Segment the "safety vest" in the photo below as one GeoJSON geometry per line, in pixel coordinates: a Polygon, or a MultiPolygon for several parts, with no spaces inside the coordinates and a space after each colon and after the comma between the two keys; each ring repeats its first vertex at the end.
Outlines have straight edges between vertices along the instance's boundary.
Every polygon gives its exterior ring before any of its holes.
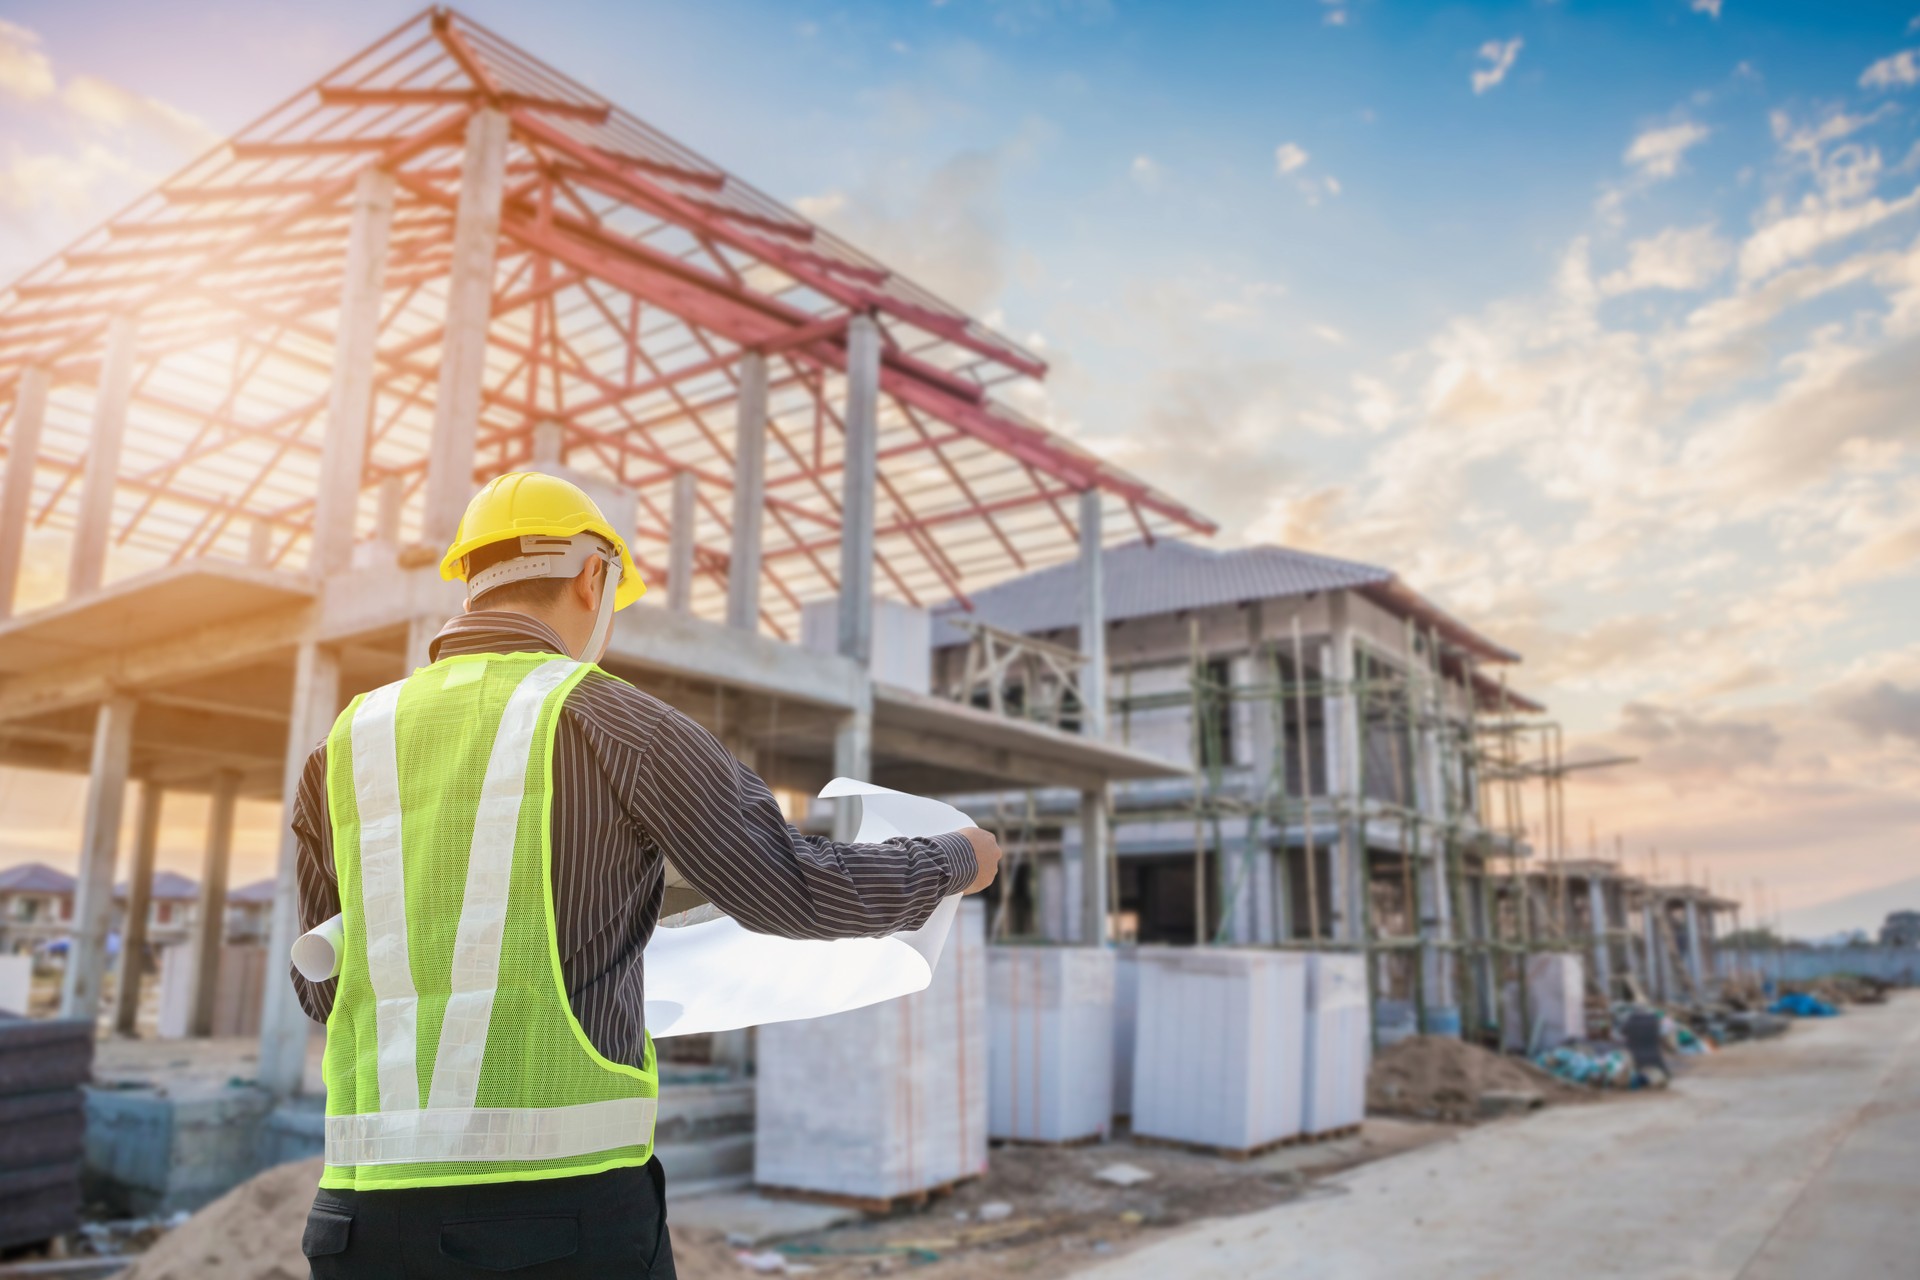
{"type": "Polygon", "coordinates": [[[595,1050],[572,1011],[562,977],[552,894],[550,822],[554,736],[564,698],[591,667],[560,655],[530,654],[451,656],[353,700],[328,736],[328,798],[343,919],[342,962],[324,1049],[327,1108],[323,1188],[378,1189],[514,1181],[589,1174],[651,1158],[658,1078],[650,1038],[643,1068],[611,1062],[595,1050]]]}

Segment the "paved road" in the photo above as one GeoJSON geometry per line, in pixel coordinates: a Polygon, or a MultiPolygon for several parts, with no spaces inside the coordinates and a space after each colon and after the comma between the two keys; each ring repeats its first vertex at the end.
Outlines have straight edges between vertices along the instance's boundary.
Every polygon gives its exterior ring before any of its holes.
{"type": "Polygon", "coordinates": [[[1845,1280],[1920,1276],[1920,993],[1881,1006],[1852,1008],[1834,1020],[1800,1023],[1783,1039],[1726,1050],[1692,1071],[1666,1095],[1559,1109],[1470,1131],[1458,1139],[1354,1170],[1321,1186],[1311,1198],[1260,1213],[1202,1223],[1149,1247],[1079,1274],[1081,1280],[1432,1277],[1451,1279],[1539,1276],[1845,1280]]]}

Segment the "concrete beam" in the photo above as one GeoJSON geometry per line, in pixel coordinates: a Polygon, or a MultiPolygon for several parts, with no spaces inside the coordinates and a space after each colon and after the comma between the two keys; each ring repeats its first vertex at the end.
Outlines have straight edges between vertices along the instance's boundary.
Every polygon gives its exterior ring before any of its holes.
{"type": "Polygon", "coordinates": [[[691,470],[683,469],[675,473],[672,483],[667,578],[667,607],[675,613],[691,613],[695,556],[696,478],[691,470]]]}
{"type": "Polygon", "coordinates": [[[759,626],[761,563],[765,492],[765,459],[767,440],[768,370],[766,357],[758,352],[747,352],[739,363],[740,386],[736,405],[735,465],[726,624],[733,628],[756,632],[759,626]]]}
{"type": "Polygon", "coordinates": [[[137,333],[137,322],[129,315],[115,315],[109,323],[86,450],[86,461],[76,516],[68,578],[68,596],[81,596],[100,588],[111,534],[112,510],[132,389],[137,333]]]}
{"type": "Polygon", "coordinates": [[[208,826],[194,933],[194,988],[188,1026],[190,1036],[205,1038],[213,1035],[215,1008],[224,935],[236,803],[241,776],[237,770],[222,770],[216,775],[210,797],[208,826]]]}
{"type": "MultiPolygon", "coordinates": [[[[1075,769],[1057,760],[958,738],[933,736],[920,731],[882,726],[872,730],[872,748],[884,757],[901,756],[916,763],[1003,780],[1001,785],[1014,786],[1021,780],[1045,779],[1048,785],[1067,786],[1086,792],[1105,786],[1106,776],[1092,769],[1075,769]]],[[[865,778],[865,774],[847,774],[865,778]]]]}
{"type": "Polygon", "coordinates": [[[97,712],[79,863],[74,925],[63,983],[60,1011],[63,1018],[82,1018],[91,1023],[98,1017],[107,938],[111,923],[113,900],[113,875],[130,759],[136,702],[130,697],[120,693],[101,703],[97,712]]]}
{"type": "Polygon", "coordinates": [[[129,876],[129,893],[114,1005],[114,1031],[128,1037],[136,1035],[146,956],[151,896],[164,788],[150,779],[141,783],[132,865],[129,876]]]}
{"type": "Polygon", "coordinates": [[[359,174],[350,210],[349,232],[314,520],[311,561],[314,572],[325,575],[350,568],[374,399],[375,360],[396,185],[391,173],[373,167],[359,174]]]}
{"type": "Polygon", "coordinates": [[[4,481],[0,486],[0,620],[12,616],[28,523],[32,506],[32,490],[50,386],[50,374],[43,366],[27,366],[17,382],[4,481]]]}
{"type": "Polygon", "coordinates": [[[190,631],[172,639],[126,648],[8,677],[0,686],[0,723],[101,702],[122,690],[205,676],[252,663],[297,644],[312,627],[313,606],[301,605],[237,622],[224,622],[190,631]]]}
{"type": "Polygon", "coordinates": [[[268,936],[268,973],[263,996],[259,1074],[260,1082],[278,1096],[291,1096],[301,1091],[310,1023],[299,1004],[288,974],[291,946],[300,931],[297,874],[298,844],[289,824],[308,752],[330,728],[339,711],[340,677],[338,657],[330,648],[308,641],[297,650],[289,736],[282,777],[283,813],[275,895],[268,936]]]}
{"type": "Polygon", "coordinates": [[[718,685],[759,693],[818,707],[867,709],[872,702],[863,671],[836,655],[811,652],[755,633],[731,629],[692,615],[654,609],[636,609],[620,616],[631,619],[616,628],[604,663],[615,668],[631,667],[680,678],[707,679],[718,685]]]}
{"type": "Polygon", "coordinates": [[[450,543],[473,489],[472,477],[482,393],[510,125],[507,115],[495,108],[480,108],[468,120],[456,213],[437,391],[426,483],[422,540],[429,546],[442,547],[450,543]]]}
{"type": "Polygon", "coordinates": [[[847,335],[848,342],[841,522],[840,591],[837,613],[839,653],[866,668],[870,667],[872,643],[879,378],[880,374],[880,335],[876,320],[863,313],[850,319],[847,335]]]}

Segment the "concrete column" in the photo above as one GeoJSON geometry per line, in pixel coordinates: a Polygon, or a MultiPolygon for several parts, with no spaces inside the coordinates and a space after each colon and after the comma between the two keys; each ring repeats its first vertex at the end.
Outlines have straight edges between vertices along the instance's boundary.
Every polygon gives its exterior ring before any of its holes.
{"type": "Polygon", "coordinates": [[[115,315],[109,324],[96,394],[72,546],[68,582],[70,598],[93,592],[101,585],[111,533],[112,508],[123,441],[132,392],[137,325],[132,316],[115,315]]]}
{"type": "MultiPolygon", "coordinates": [[[[431,643],[445,624],[445,620],[437,617],[423,616],[408,620],[403,674],[410,674],[419,668],[429,665],[431,661],[430,650],[431,643]]],[[[319,732],[323,734],[326,730],[324,725],[319,732]]]]}
{"type": "Polygon", "coordinates": [[[216,774],[210,796],[208,829],[193,939],[194,953],[194,995],[188,1023],[189,1036],[212,1037],[222,951],[235,812],[241,774],[234,770],[221,770],[216,774]]]}
{"type": "Polygon", "coordinates": [[[338,711],[340,674],[336,653],[312,641],[304,641],[296,652],[295,677],[283,774],[283,812],[276,887],[268,939],[269,974],[264,986],[259,1071],[260,1082],[279,1096],[290,1096],[301,1091],[310,1023],[299,1004],[290,980],[288,956],[298,931],[297,843],[289,823],[308,754],[329,729],[338,711]]]}
{"type": "Polygon", "coordinates": [[[338,573],[350,567],[374,402],[375,357],[394,202],[395,178],[381,169],[369,169],[359,174],[350,210],[342,296],[337,327],[312,539],[311,566],[319,574],[338,573]]]}
{"type": "Polygon", "coordinates": [[[1647,993],[1654,1001],[1665,1001],[1668,996],[1666,959],[1659,935],[1656,913],[1658,909],[1656,900],[1647,902],[1643,907],[1643,929],[1647,959],[1647,993]]]}
{"type": "Polygon", "coordinates": [[[1104,946],[1109,938],[1109,920],[1111,837],[1108,818],[1106,788],[1099,788],[1081,793],[1081,860],[1082,922],[1079,932],[1080,940],[1084,945],[1104,946]]]}
{"type": "Polygon", "coordinates": [[[1090,488],[1079,495],[1080,572],[1079,577],[1079,648],[1087,659],[1082,685],[1082,734],[1098,738],[1105,737],[1108,717],[1106,631],[1104,598],[1103,513],[1101,492],[1090,488]]]}
{"type": "Polygon", "coordinates": [[[16,388],[4,481],[0,486],[0,621],[12,616],[32,499],[32,489],[50,387],[50,375],[43,366],[28,366],[21,371],[16,388]]]}
{"type": "Polygon", "coordinates": [[[739,366],[740,386],[736,408],[735,463],[726,625],[739,630],[758,631],[768,411],[768,364],[763,353],[745,352],[739,366]]]}
{"type": "Polygon", "coordinates": [[[672,487],[667,585],[667,605],[670,610],[680,613],[691,613],[695,558],[696,478],[690,470],[682,469],[675,474],[672,487]]]}
{"type": "Polygon", "coordinates": [[[63,983],[60,1011],[62,1018],[84,1018],[90,1023],[98,1016],[107,939],[112,919],[114,866],[131,755],[135,701],[127,695],[114,695],[100,705],[97,711],[80,854],[74,925],[63,983]]]}
{"type": "Polygon", "coordinates": [[[1688,897],[1685,902],[1685,914],[1687,934],[1687,948],[1685,958],[1692,987],[1696,995],[1704,989],[1706,973],[1699,906],[1696,898],[1688,897]]]}
{"type": "Polygon", "coordinates": [[[1360,731],[1358,703],[1350,688],[1355,674],[1354,638],[1348,615],[1349,598],[1343,591],[1330,598],[1331,631],[1326,654],[1321,667],[1330,686],[1323,701],[1329,795],[1336,801],[1339,838],[1330,852],[1331,908],[1330,934],[1335,940],[1354,942],[1361,940],[1364,899],[1364,858],[1360,849],[1357,812],[1360,801],[1360,731]]]}
{"type": "MultiPolygon", "coordinates": [[[[871,780],[872,766],[872,717],[869,708],[847,714],[836,729],[834,745],[834,770],[836,775],[866,781],[871,780]]],[[[843,843],[853,841],[859,825],[859,806],[857,796],[834,800],[833,839],[843,843]]]]}
{"type": "Polygon", "coordinates": [[[841,520],[840,596],[838,604],[838,651],[866,668],[871,662],[876,492],[880,337],[877,323],[868,314],[855,315],[848,325],[847,396],[844,416],[845,438],[841,520]]]}
{"type": "Polygon", "coordinates": [[[455,221],[448,292],[426,486],[422,538],[429,546],[448,545],[472,492],[477,428],[481,408],[509,130],[508,117],[496,108],[480,108],[469,118],[455,221]]]}
{"type": "Polygon", "coordinates": [[[388,475],[381,480],[377,493],[376,538],[390,547],[397,547],[399,543],[405,495],[404,486],[398,476],[388,475]]]}
{"type": "Polygon", "coordinates": [[[150,780],[142,781],[131,870],[129,876],[129,893],[114,1006],[114,1029],[120,1035],[136,1036],[147,943],[152,886],[164,789],[150,780]]]}
{"type": "Polygon", "coordinates": [[[1604,997],[1610,1001],[1613,994],[1613,970],[1607,905],[1604,878],[1597,874],[1588,877],[1589,912],[1591,920],[1594,971],[1598,986],[1604,997]]]}

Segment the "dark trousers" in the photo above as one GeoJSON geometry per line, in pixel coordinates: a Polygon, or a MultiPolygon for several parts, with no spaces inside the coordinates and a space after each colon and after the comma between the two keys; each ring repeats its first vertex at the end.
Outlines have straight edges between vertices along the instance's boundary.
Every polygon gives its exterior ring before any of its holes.
{"type": "Polygon", "coordinates": [[[302,1241],[312,1280],[459,1280],[504,1273],[527,1280],[572,1280],[589,1277],[611,1280],[676,1280],[664,1201],[664,1176],[657,1158],[643,1167],[620,1168],[588,1176],[510,1183],[376,1191],[318,1190],[302,1241]]]}

